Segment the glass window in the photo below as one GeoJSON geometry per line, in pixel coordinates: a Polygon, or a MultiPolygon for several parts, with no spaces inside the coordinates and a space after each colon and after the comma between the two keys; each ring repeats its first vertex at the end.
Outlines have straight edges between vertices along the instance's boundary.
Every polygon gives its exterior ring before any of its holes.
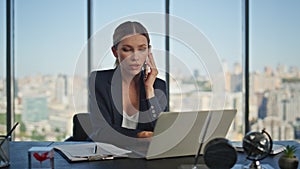
{"type": "Polygon", "coordinates": [[[15,90],[16,94],[15,99],[15,120],[21,123],[15,140],[56,140],[60,141],[71,135],[72,127],[72,117],[75,112],[87,112],[87,95],[86,84],[87,70],[81,68],[78,59],[86,40],[86,0],[42,0],[29,0],[25,1],[21,0],[15,0],[15,67],[16,85],[15,90]],[[81,70],[81,76],[78,75],[77,69],[81,70]],[[80,105],[77,101],[80,95],[80,105]]]}
{"type": "Polygon", "coordinates": [[[261,130],[265,127],[274,140],[289,140],[300,139],[300,77],[299,49],[300,39],[300,24],[299,20],[300,14],[299,8],[300,4],[298,0],[283,1],[275,0],[267,0],[261,1],[258,0],[254,1],[250,1],[250,66],[250,116],[249,118],[252,130],[261,130]]]}
{"type": "Polygon", "coordinates": [[[114,67],[115,58],[111,51],[113,31],[119,24],[125,21],[137,21],[142,23],[146,27],[149,32],[151,41],[152,50],[155,60],[156,64],[159,69],[159,78],[165,79],[165,52],[165,22],[164,18],[165,8],[165,2],[160,0],[146,1],[133,0],[133,1],[112,0],[107,2],[97,1],[93,1],[93,13],[93,17],[92,58],[92,69],[108,69],[114,67]]]}
{"type": "MultiPolygon", "coordinates": [[[[1,66],[0,73],[0,120],[0,135],[2,135],[6,134],[6,70],[6,45],[6,31],[1,31],[0,34],[0,68],[1,66]]],[[[0,4],[0,29],[2,30],[6,30],[6,1],[1,1],[0,4]]]]}
{"type": "Polygon", "coordinates": [[[237,0],[229,1],[215,0],[211,1],[201,0],[196,0],[187,2],[178,0],[171,1],[170,13],[173,17],[170,21],[170,55],[170,110],[182,110],[186,111],[191,110],[223,109],[237,109],[237,114],[233,122],[227,137],[233,140],[241,140],[243,135],[243,127],[244,120],[242,84],[243,75],[242,60],[242,6],[241,1],[237,0]]]}

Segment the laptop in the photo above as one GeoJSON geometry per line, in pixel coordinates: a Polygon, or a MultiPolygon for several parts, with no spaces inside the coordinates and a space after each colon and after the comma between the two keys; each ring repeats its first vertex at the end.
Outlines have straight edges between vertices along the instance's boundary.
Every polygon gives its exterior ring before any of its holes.
{"type": "Polygon", "coordinates": [[[185,156],[195,155],[197,153],[200,143],[203,142],[202,149],[200,153],[203,154],[203,150],[205,146],[211,139],[219,137],[225,137],[231,124],[233,119],[235,116],[237,111],[234,108],[229,110],[207,110],[197,111],[175,112],[162,112],[158,118],[154,130],[154,134],[151,140],[148,144],[147,149],[143,148],[135,147],[132,151],[137,154],[144,157],[149,160],[152,159],[172,157],[185,156]],[[208,126],[204,124],[210,121],[208,126]]]}

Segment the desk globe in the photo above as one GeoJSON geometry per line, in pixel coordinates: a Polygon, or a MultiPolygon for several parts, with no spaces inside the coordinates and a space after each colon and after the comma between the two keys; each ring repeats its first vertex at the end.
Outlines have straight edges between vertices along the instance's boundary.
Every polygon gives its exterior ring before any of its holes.
{"type": "Polygon", "coordinates": [[[273,146],[272,140],[269,134],[263,129],[261,132],[250,132],[245,135],[243,139],[243,148],[245,152],[247,155],[247,159],[251,160],[253,161],[248,168],[251,169],[263,169],[261,165],[260,164],[260,160],[261,160],[268,156],[272,150],[272,144],[273,146]]]}

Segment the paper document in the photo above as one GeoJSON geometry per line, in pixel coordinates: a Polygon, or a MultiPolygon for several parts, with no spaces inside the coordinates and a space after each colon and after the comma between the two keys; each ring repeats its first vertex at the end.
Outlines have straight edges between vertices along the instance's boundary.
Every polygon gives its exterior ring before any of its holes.
{"type": "Polygon", "coordinates": [[[60,151],[70,162],[75,161],[82,161],[101,160],[112,159],[115,157],[125,157],[129,156],[126,154],[131,153],[131,151],[123,149],[113,145],[105,143],[95,142],[92,142],[88,143],[80,143],[68,144],[58,145],[54,147],[55,149],[60,151]]]}

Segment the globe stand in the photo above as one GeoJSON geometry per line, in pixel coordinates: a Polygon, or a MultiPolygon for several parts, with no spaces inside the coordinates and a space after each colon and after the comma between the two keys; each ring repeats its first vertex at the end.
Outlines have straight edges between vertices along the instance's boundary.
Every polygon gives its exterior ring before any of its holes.
{"type": "Polygon", "coordinates": [[[254,160],[256,161],[253,161],[250,165],[242,167],[245,169],[275,169],[273,167],[268,164],[261,164],[260,161],[254,160]]]}
{"type": "Polygon", "coordinates": [[[260,161],[256,161],[256,160],[252,162],[250,166],[250,169],[262,169],[262,167],[260,163],[260,161]]]}

